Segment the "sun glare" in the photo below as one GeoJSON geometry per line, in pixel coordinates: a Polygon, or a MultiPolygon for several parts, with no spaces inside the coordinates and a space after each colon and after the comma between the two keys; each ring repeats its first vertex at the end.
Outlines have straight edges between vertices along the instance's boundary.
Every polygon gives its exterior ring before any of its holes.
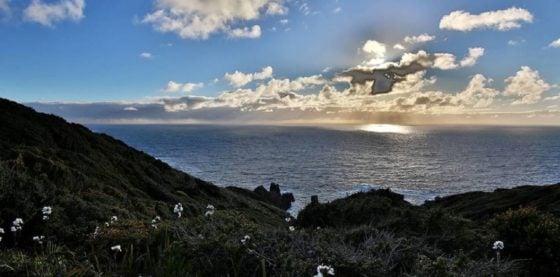
{"type": "Polygon", "coordinates": [[[412,132],[411,128],[407,126],[390,124],[366,124],[368,125],[363,125],[359,127],[359,130],[366,131],[366,132],[383,133],[391,133],[404,134],[408,134],[412,132]]]}

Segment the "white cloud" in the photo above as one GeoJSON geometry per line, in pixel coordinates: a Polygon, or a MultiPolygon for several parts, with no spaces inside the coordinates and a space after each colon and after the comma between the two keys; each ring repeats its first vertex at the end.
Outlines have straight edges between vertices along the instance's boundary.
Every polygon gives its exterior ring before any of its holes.
{"type": "Polygon", "coordinates": [[[122,109],[125,111],[138,111],[138,109],[132,106],[129,106],[122,109]]]}
{"type": "Polygon", "coordinates": [[[337,7],[331,11],[336,14],[341,12],[342,10],[342,8],[340,7],[337,7]]]}
{"type": "Polygon", "coordinates": [[[203,87],[205,85],[202,83],[180,83],[172,81],[169,81],[167,85],[163,90],[165,92],[173,93],[180,92],[189,93],[195,90],[203,87]]]}
{"type": "Polygon", "coordinates": [[[504,91],[504,95],[509,96],[517,97],[520,98],[511,103],[515,105],[522,104],[533,104],[538,102],[541,98],[543,92],[550,90],[552,86],[544,81],[540,76],[538,71],[534,70],[527,66],[523,66],[516,74],[515,76],[510,76],[505,80],[506,86],[504,91]]]}
{"type": "Polygon", "coordinates": [[[480,57],[484,56],[484,48],[478,47],[473,48],[469,48],[469,53],[461,60],[457,63],[457,57],[450,53],[441,53],[429,54],[425,51],[421,50],[416,53],[406,53],[402,56],[401,60],[401,64],[409,64],[412,62],[416,62],[420,63],[423,67],[430,67],[445,70],[457,69],[457,68],[474,66],[480,57]]]}
{"type": "Polygon", "coordinates": [[[289,20],[287,19],[283,19],[279,21],[280,24],[285,25],[289,23],[289,20]]]}
{"type": "Polygon", "coordinates": [[[513,7],[509,9],[485,12],[475,15],[465,11],[454,11],[449,14],[442,17],[439,26],[440,29],[444,29],[467,32],[476,29],[493,29],[503,31],[520,28],[522,23],[527,22],[529,23],[533,21],[533,15],[528,11],[521,8],[513,7]]]}
{"type": "Polygon", "coordinates": [[[401,44],[399,43],[396,44],[392,47],[397,50],[403,51],[407,49],[401,44]]]}
{"type": "Polygon", "coordinates": [[[232,27],[237,24],[257,20],[265,15],[282,15],[287,13],[288,9],[284,6],[282,1],[270,0],[215,0],[211,1],[203,0],[191,0],[187,1],[179,0],[156,0],[155,10],[144,17],[142,21],[144,23],[151,24],[155,30],[162,32],[168,32],[175,33],[185,39],[208,39],[212,34],[219,33],[226,33],[234,36],[248,38],[254,38],[260,36],[260,27],[255,24],[252,28],[242,29],[232,27]]]}
{"type": "Polygon", "coordinates": [[[466,88],[461,92],[456,95],[456,98],[461,104],[471,106],[475,108],[484,108],[490,106],[493,102],[494,98],[499,95],[500,92],[497,90],[492,88],[488,88],[487,85],[493,81],[488,79],[484,76],[480,74],[476,74],[470,81],[466,88]]]}
{"type": "Polygon", "coordinates": [[[228,81],[232,86],[237,87],[241,87],[246,85],[256,80],[264,80],[272,77],[273,73],[273,68],[269,66],[263,68],[260,72],[250,73],[244,73],[236,70],[234,73],[226,73],[223,78],[228,81]]]}
{"type": "Polygon", "coordinates": [[[467,56],[460,61],[460,65],[461,67],[465,67],[474,66],[479,58],[483,56],[485,52],[485,48],[476,47],[478,48],[469,48],[469,52],[467,56]]]}
{"type": "Polygon", "coordinates": [[[284,15],[288,14],[288,8],[284,6],[281,2],[270,2],[267,7],[266,12],[267,15],[284,15]]]}
{"type": "Polygon", "coordinates": [[[386,51],[386,47],[385,44],[379,42],[374,40],[369,40],[367,41],[366,41],[362,48],[362,51],[366,53],[371,55],[374,58],[379,59],[383,59],[385,56],[386,51]]]}
{"type": "Polygon", "coordinates": [[[560,38],[554,41],[549,44],[549,47],[556,48],[560,48],[560,38]]]}
{"type": "Polygon", "coordinates": [[[259,25],[255,25],[250,28],[246,27],[242,28],[238,28],[231,30],[228,31],[228,35],[233,38],[259,38],[261,35],[261,28],[259,25]]]}
{"type": "Polygon", "coordinates": [[[428,33],[424,33],[416,36],[407,36],[404,38],[404,42],[408,44],[418,44],[427,43],[425,42],[433,41],[436,37],[432,35],[426,34],[428,33]]]}
{"type": "Polygon", "coordinates": [[[140,54],[139,57],[145,59],[149,59],[153,58],[153,55],[151,53],[147,52],[144,52],[140,54]]]}
{"type": "Polygon", "coordinates": [[[23,16],[26,21],[35,22],[48,27],[53,27],[55,23],[67,20],[77,22],[84,18],[85,0],[62,0],[52,3],[46,3],[41,0],[33,0],[25,9],[23,12],[23,16]]]}

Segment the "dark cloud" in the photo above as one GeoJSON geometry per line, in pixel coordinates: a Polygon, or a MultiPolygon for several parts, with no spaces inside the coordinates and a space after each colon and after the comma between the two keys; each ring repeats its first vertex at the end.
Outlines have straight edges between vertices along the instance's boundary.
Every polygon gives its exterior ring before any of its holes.
{"type": "Polygon", "coordinates": [[[351,79],[350,83],[354,85],[358,84],[363,85],[369,81],[373,81],[370,94],[372,95],[388,93],[392,91],[393,86],[397,83],[405,80],[407,75],[415,73],[427,69],[418,62],[413,62],[406,65],[390,65],[389,67],[382,69],[374,69],[370,70],[364,69],[351,69],[338,75],[342,77],[350,77],[351,79]]]}

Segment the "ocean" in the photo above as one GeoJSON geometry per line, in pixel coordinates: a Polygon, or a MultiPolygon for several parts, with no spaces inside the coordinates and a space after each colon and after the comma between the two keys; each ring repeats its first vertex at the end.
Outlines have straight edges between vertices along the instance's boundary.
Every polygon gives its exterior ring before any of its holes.
{"type": "Polygon", "coordinates": [[[329,201],[355,192],[378,188],[390,188],[394,191],[403,194],[408,201],[418,204],[435,197],[476,190],[491,191],[495,189],[524,185],[542,185],[560,182],[560,127],[540,127],[408,126],[372,124],[363,126],[323,127],[244,126],[198,125],[87,125],[94,131],[110,135],[169,164],[178,169],[221,186],[236,186],[250,189],[273,182],[280,184],[282,191],[295,193],[296,201],[292,210],[296,212],[309,202],[311,195],[318,195],[321,201],[329,201]]]}

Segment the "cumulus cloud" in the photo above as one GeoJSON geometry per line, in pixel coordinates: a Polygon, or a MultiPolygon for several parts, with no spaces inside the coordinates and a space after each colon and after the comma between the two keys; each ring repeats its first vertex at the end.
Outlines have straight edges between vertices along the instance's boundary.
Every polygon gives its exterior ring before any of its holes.
{"type": "Polygon", "coordinates": [[[142,52],[139,56],[140,58],[145,59],[152,59],[153,57],[153,55],[151,53],[147,52],[142,52]]]}
{"type": "Polygon", "coordinates": [[[233,29],[228,31],[228,35],[233,38],[259,38],[261,35],[261,28],[259,25],[255,25],[250,28],[246,27],[233,29]]]}
{"type": "Polygon", "coordinates": [[[430,68],[442,70],[450,70],[464,67],[473,66],[484,53],[484,48],[469,48],[469,54],[458,62],[456,56],[450,53],[440,53],[430,54],[423,50],[421,50],[416,53],[404,53],[398,63],[390,62],[371,65],[367,62],[356,68],[348,70],[338,75],[338,78],[350,78],[350,82],[355,88],[357,92],[365,92],[371,95],[388,93],[393,90],[393,86],[401,83],[399,86],[400,90],[416,86],[421,80],[415,77],[420,76],[425,76],[422,72],[430,68]],[[407,76],[411,74],[418,74],[413,76],[407,76]],[[404,81],[408,82],[402,83],[404,81]]]}
{"type": "Polygon", "coordinates": [[[513,102],[514,105],[525,104],[532,104],[536,103],[541,99],[543,92],[550,90],[553,87],[541,78],[538,71],[534,70],[527,66],[523,66],[516,74],[516,75],[508,77],[505,81],[506,86],[503,95],[517,97],[518,99],[513,102]]]}
{"type": "Polygon", "coordinates": [[[464,32],[471,31],[475,29],[493,29],[503,31],[520,28],[523,23],[531,23],[533,20],[533,15],[528,11],[524,9],[515,7],[508,8],[510,9],[484,12],[480,14],[474,14],[461,10],[452,12],[442,17],[439,26],[440,29],[444,29],[464,32]]]}
{"type": "Polygon", "coordinates": [[[228,81],[232,86],[237,87],[242,87],[256,80],[264,80],[273,77],[273,68],[269,66],[263,68],[260,72],[250,73],[245,73],[238,71],[233,72],[235,73],[226,73],[223,78],[228,81]]]}
{"type": "Polygon", "coordinates": [[[372,58],[377,59],[384,59],[386,51],[386,45],[380,42],[373,40],[367,40],[362,47],[362,51],[370,55],[372,58]]]}
{"type": "Polygon", "coordinates": [[[560,48],[560,38],[554,41],[549,44],[549,47],[556,48],[560,48]]]}
{"type": "Polygon", "coordinates": [[[202,83],[180,83],[172,81],[169,81],[165,88],[162,90],[165,92],[173,93],[180,92],[189,93],[195,90],[203,87],[205,85],[202,83]]]}
{"type": "Polygon", "coordinates": [[[192,0],[188,1],[178,0],[155,0],[155,10],[144,17],[142,23],[151,24],[155,30],[166,33],[168,32],[175,33],[185,39],[208,39],[212,34],[219,33],[225,33],[231,36],[242,38],[255,38],[260,36],[261,31],[260,26],[256,25],[252,27],[235,28],[234,26],[244,22],[255,21],[265,15],[284,15],[288,13],[288,8],[284,6],[283,1],[275,0],[216,0],[212,1],[200,0],[192,0]]]}
{"type": "Polygon", "coordinates": [[[33,0],[25,9],[23,12],[23,16],[26,21],[35,22],[48,27],[53,27],[55,23],[67,20],[77,22],[84,18],[85,0],[62,0],[51,3],[46,3],[41,0],[33,0]]]}
{"type": "Polygon", "coordinates": [[[406,50],[406,49],[402,44],[398,43],[394,45],[393,48],[394,49],[402,51],[406,50]]]}

